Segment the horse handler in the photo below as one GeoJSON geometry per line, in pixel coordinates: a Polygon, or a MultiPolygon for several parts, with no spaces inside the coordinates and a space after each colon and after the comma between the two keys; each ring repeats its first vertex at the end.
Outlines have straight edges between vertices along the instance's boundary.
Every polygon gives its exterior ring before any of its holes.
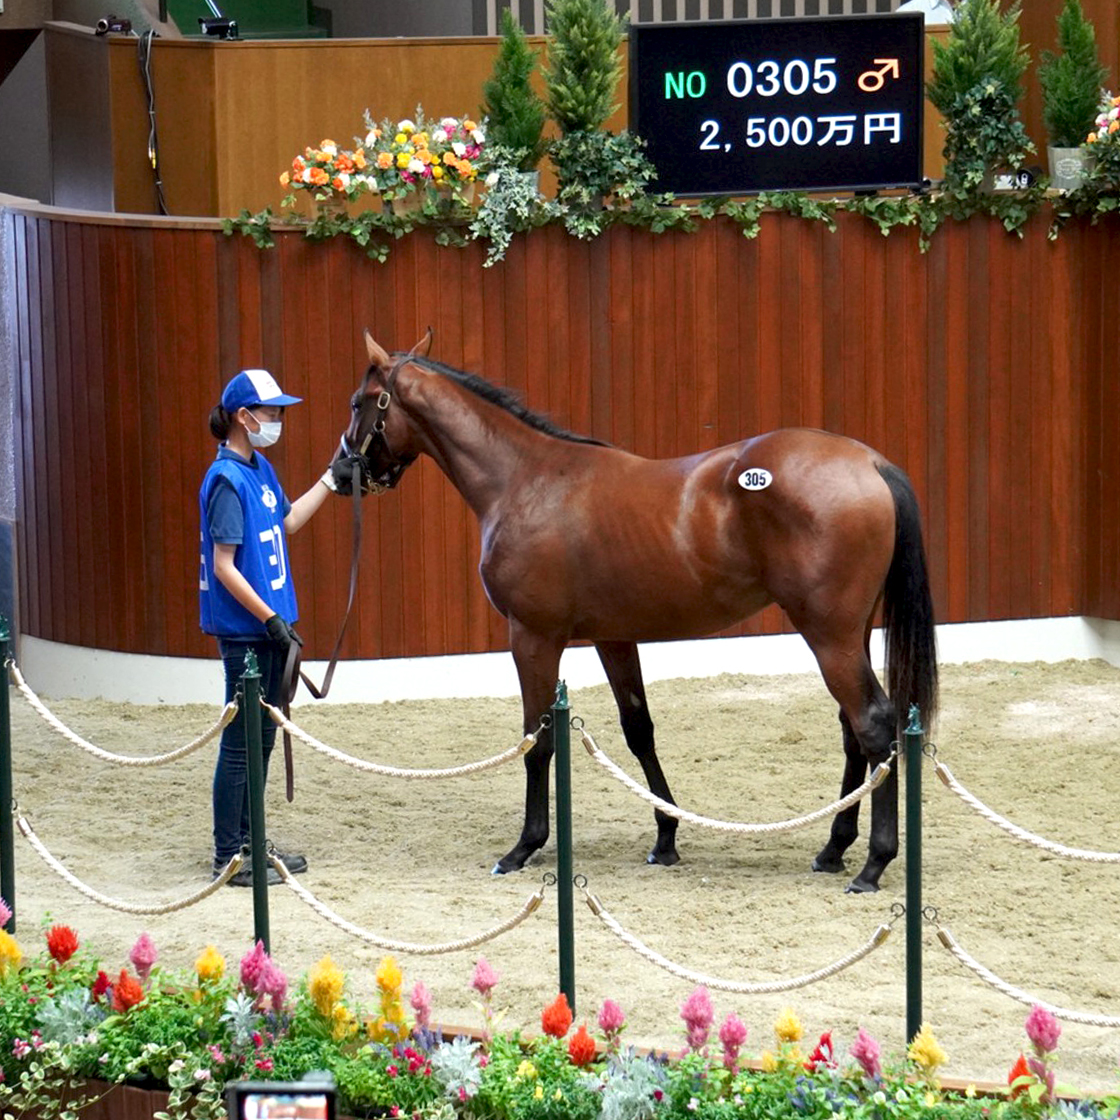
{"type": "MultiPolygon", "coordinates": [[[[303,643],[294,628],[299,612],[288,560],[286,535],[300,529],[319,508],[333,486],[329,471],[293,503],[286,497],[273,467],[257,449],[273,445],[280,437],[285,407],[300,403],[300,398],[284,394],[271,374],[261,368],[240,371],[226,386],[209,419],[211,434],[220,441],[216,458],[202,481],[199,496],[201,527],[200,616],[201,630],[216,637],[225,669],[226,703],[233,699],[244,670],[246,653],[252,649],[259,665],[262,697],[272,705],[281,706],[283,678],[290,645],[303,643]]],[[[213,781],[214,875],[218,873],[249,839],[249,810],[246,745],[242,719],[235,719],[223,730],[213,781]]],[[[265,775],[276,736],[276,725],[267,717],[262,723],[265,775]]],[[[307,861],[303,854],[277,852],[291,873],[306,871],[307,861]]],[[[230,879],[230,885],[248,887],[253,883],[251,867],[246,866],[230,879]]],[[[282,881],[272,866],[267,868],[269,886],[282,881]]]]}

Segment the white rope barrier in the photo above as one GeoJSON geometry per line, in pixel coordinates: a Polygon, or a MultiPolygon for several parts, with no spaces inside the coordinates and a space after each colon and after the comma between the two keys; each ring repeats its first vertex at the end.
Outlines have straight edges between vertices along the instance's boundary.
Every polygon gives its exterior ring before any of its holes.
{"type": "Polygon", "coordinates": [[[293,723],[277,708],[262,700],[262,706],[277,726],[313,749],[332,759],[364,772],[408,780],[436,780],[463,776],[481,772],[501,765],[524,754],[536,744],[538,737],[537,733],[526,734],[519,744],[493,757],[456,767],[437,769],[411,769],[395,767],[359,759],[327,745],[316,739],[293,723]]]}
{"type": "Polygon", "coordinates": [[[1003,980],[969,955],[957,942],[949,930],[941,926],[937,926],[937,935],[942,944],[959,961],[987,983],[1012,999],[1029,1006],[1038,1004],[1063,1021],[1103,1027],[1120,1027],[1120,1017],[1099,1015],[1062,1008],[1035,997],[1003,980]]]}
{"type": "Polygon", "coordinates": [[[16,821],[19,830],[46,864],[75,889],[94,902],[111,909],[130,914],[144,916],[162,915],[180,911],[200,902],[224,886],[242,866],[242,857],[239,853],[234,856],[217,877],[200,890],[180,900],[163,904],[138,904],[121,901],[99,893],[76,877],[53,856],[37,836],[27,819],[21,816],[16,821]]]}
{"type": "Polygon", "coordinates": [[[718,831],[740,834],[770,834],[802,828],[834,815],[863,799],[887,778],[894,755],[876,766],[869,777],[862,785],[840,800],[800,817],[773,823],[741,823],[721,821],[693,813],[658,797],[640,784],[603,753],[586,730],[581,729],[580,733],[584,745],[591,757],[633,793],[663,812],[680,820],[718,831]]]}
{"type": "Polygon", "coordinates": [[[1020,827],[993,811],[971,793],[955,779],[948,767],[932,756],[935,772],[945,786],[982,817],[1019,840],[1063,857],[1098,863],[1120,863],[1120,854],[1074,848],[1043,838],[1020,827]]]}
{"type": "Polygon", "coordinates": [[[270,859],[286,885],[308,906],[326,920],[340,929],[383,951],[419,955],[439,955],[476,947],[494,939],[516,927],[538,909],[543,899],[543,889],[538,889],[512,917],[489,930],[473,936],[439,944],[420,944],[389,939],[370,932],[341,917],[297,882],[277,855],[271,854],[270,859]]]}
{"type": "Polygon", "coordinates": [[[65,726],[43,703],[28,685],[14,662],[10,662],[9,667],[13,682],[30,706],[57,732],[74,745],[104,761],[123,766],[138,767],[151,767],[167,764],[187,756],[216,738],[238,713],[237,701],[232,701],[225,706],[217,722],[198,738],[169,752],[154,756],[128,756],[116,754],[95,746],[65,726]]]}
{"type": "Polygon", "coordinates": [[[820,981],[840,972],[867,956],[884,942],[892,931],[889,924],[881,925],[866,943],[835,962],[811,973],[796,977],[766,982],[740,982],[712,977],[677,964],[647,946],[635,936],[624,929],[621,925],[604,907],[596,896],[584,888],[586,900],[593,913],[626,945],[648,961],[682,979],[716,990],[745,995],[752,995],[785,992],[820,981]]]}

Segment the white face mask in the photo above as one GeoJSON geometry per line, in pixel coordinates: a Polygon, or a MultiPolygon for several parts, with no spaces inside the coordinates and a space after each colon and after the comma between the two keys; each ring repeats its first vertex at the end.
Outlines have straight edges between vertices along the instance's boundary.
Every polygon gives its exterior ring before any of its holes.
{"type": "Polygon", "coordinates": [[[276,443],[280,437],[282,429],[282,421],[263,421],[257,420],[260,429],[256,432],[246,429],[250,445],[256,448],[263,448],[268,447],[276,443]]]}

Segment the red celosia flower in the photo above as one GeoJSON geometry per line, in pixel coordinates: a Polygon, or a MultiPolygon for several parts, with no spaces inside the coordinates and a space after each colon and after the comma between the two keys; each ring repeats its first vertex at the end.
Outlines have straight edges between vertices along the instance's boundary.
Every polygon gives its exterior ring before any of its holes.
{"type": "Polygon", "coordinates": [[[138,979],[129,975],[126,969],[122,968],[118,979],[113,988],[113,1000],[112,1007],[115,1012],[126,1012],[132,1007],[140,1003],[144,995],[143,988],[138,979]]]}
{"type": "Polygon", "coordinates": [[[541,1018],[542,1030],[547,1034],[557,1038],[563,1038],[571,1026],[573,1017],[565,993],[560,993],[552,1003],[542,1011],[541,1018]]]}
{"type": "Polygon", "coordinates": [[[581,1025],[569,1041],[568,1048],[569,1057],[575,1066],[585,1066],[595,1059],[596,1051],[595,1042],[588,1032],[585,1023],[581,1025]]]}
{"type": "Polygon", "coordinates": [[[821,1034],[818,1044],[804,1064],[804,1068],[811,1073],[821,1068],[835,1068],[836,1065],[831,1037],[831,1029],[821,1034]]]}
{"type": "Polygon", "coordinates": [[[62,964],[66,963],[78,948],[78,937],[70,927],[63,925],[55,925],[47,932],[47,945],[50,955],[57,963],[62,964]]]}
{"type": "Polygon", "coordinates": [[[1008,1082],[1011,1087],[1010,1096],[1012,1100],[1027,1089],[1033,1077],[1025,1056],[1021,1053],[1009,1073],[1008,1082]],[[1022,1081],[1018,1079],[1027,1079],[1022,1081]]]}
{"type": "Polygon", "coordinates": [[[99,970],[91,989],[91,994],[94,1001],[98,1002],[105,993],[111,989],[111,983],[105,971],[99,970]]]}

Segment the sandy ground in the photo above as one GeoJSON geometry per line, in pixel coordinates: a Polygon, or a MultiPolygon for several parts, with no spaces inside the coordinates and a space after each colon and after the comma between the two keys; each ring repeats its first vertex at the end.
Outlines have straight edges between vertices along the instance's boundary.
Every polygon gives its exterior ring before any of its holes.
{"type": "MultiPolygon", "coordinates": [[[[683,825],[677,839],[683,862],[670,870],[643,864],[653,837],[652,812],[579,750],[573,756],[575,867],[622,925],[662,955],[702,974],[739,982],[794,977],[823,967],[865,942],[904,897],[903,858],[888,868],[878,895],[845,895],[843,878],[809,872],[828,825],[755,840],[683,825]]],[[[271,836],[280,846],[306,852],[312,865],[300,881],[345,918],[382,937],[419,943],[446,942],[487,930],[517,910],[556,863],[551,841],[525,873],[493,878],[489,868],[516,840],[523,814],[521,762],[461,780],[409,782],[372,777],[296,744],[296,801],[288,805],[278,771],[267,793],[271,836]]],[[[1065,860],[1016,842],[980,818],[942,787],[925,768],[924,899],[967,951],[1007,981],[1057,1005],[1100,1014],[1120,1015],[1118,865],[1065,860]]],[[[935,735],[940,757],[976,796],[1029,830],[1076,847],[1120,851],[1116,820],[1120,671],[1100,661],[1056,665],[988,663],[943,669],[943,714],[935,735]]],[[[140,769],[106,765],[60,738],[12,692],[16,798],[43,842],[73,873],[103,893],[132,901],[171,901],[208,880],[212,746],[167,767],[140,769]]],[[[656,683],[648,689],[664,766],[679,804],[707,816],[738,821],[778,821],[830,803],[838,791],[842,757],[834,708],[817,676],[734,677],[656,683]]],[[[131,918],[89,902],[53,873],[17,834],[18,937],[34,947],[44,916],[69,923],[114,968],[143,929],[151,932],[165,965],[189,967],[205,944],[214,943],[233,964],[251,944],[251,892],[228,887],[192,909],[161,917],[131,918]]],[[[403,766],[449,766],[488,757],[520,738],[516,700],[299,707],[296,720],[319,739],[362,758],[403,766]]],[[[718,1019],[734,1009],[752,1030],[748,1048],[755,1054],[772,1044],[772,1021],[787,1004],[798,1011],[810,1036],[832,1027],[845,1050],[860,1024],[897,1055],[905,1038],[904,928],[901,922],[881,949],[847,971],[785,995],[745,996],[713,992],[718,1019]]],[[[505,1024],[539,1029],[539,1011],[558,991],[555,889],[535,916],[485,947],[435,957],[399,953],[407,985],[422,978],[434,994],[436,1017],[445,1024],[478,1025],[468,979],[480,953],[501,973],[495,999],[508,1009],[505,1024]]],[[[1023,1042],[1027,1008],[981,982],[947,953],[926,927],[923,1011],[949,1055],[948,1076],[1003,1081],[1023,1042]]],[[[637,956],[600,924],[576,893],[577,1018],[592,1018],[604,997],[624,1006],[630,1042],[675,1049],[683,1043],[679,1007],[694,986],[637,956]]],[[[51,707],[74,729],[107,750],[156,754],[195,737],[214,720],[217,708],[59,702],[51,707]]],[[[346,967],[351,992],[370,1001],[380,951],[335,928],[281,886],[270,891],[273,953],[292,976],[328,953],[346,967]]],[[[1059,1054],[1060,1081],[1086,1089],[1117,1089],[1120,1030],[1066,1024],[1059,1054]]],[[[611,757],[640,777],[619,735],[606,685],[572,694],[572,706],[611,757]]],[[[865,857],[862,839],[849,855],[853,873],[865,857]]]]}

